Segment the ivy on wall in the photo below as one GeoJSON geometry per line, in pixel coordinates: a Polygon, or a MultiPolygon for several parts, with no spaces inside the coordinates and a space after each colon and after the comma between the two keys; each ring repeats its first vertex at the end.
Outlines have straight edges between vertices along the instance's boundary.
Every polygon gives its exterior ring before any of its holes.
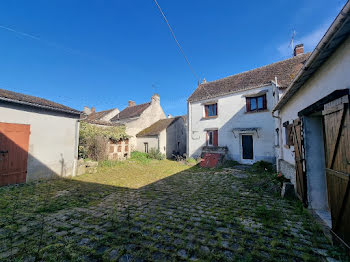
{"type": "Polygon", "coordinates": [[[100,126],[92,124],[83,121],[80,123],[79,146],[79,158],[89,158],[95,160],[104,160],[107,156],[107,151],[106,147],[109,140],[117,141],[128,138],[125,130],[125,126],[100,126]]]}

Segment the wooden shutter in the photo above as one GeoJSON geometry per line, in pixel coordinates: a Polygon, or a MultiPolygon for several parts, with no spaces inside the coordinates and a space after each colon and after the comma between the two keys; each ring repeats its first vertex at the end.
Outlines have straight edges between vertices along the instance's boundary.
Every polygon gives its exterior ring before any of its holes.
{"type": "Polygon", "coordinates": [[[293,129],[293,124],[288,124],[286,127],[286,145],[290,146],[294,145],[293,129]]]}
{"type": "Polygon", "coordinates": [[[349,100],[348,96],[345,96],[329,103],[324,106],[324,111],[322,112],[324,120],[326,171],[326,176],[328,196],[329,206],[331,211],[332,223],[332,232],[345,241],[350,246],[350,160],[350,127],[349,100]]]}
{"type": "Polygon", "coordinates": [[[218,130],[214,130],[216,131],[213,131],[213,146],[218,146],[218,130]]]}
{"type": "Polygon", "coordinates": [[[205,110],[205,117],[208,117],[208,105],[206,105],[204,106],[205,110]]]}
{"type": "Polygon", "coordinates": [[[267,94],[263,95],[263,109],[267,109],[267,100],[266,95],[267,94]]]}
{"type": "Polygon", "coordinates": [[[246,98],[246,111],[249,112],[251,107],[250,104],[250,98],[246,98]]]}
{"type": "Polygon", "coordinates": [[[300,119],[297,119],[292,122],[294,123],[287,126],[291,126],[290,135],[294,141],[295,160],[296,176],[296,187],[297,195],[302,202],[303,202],[306,207],[307,203],[307,188],[306,175],[304,167],[304,148],[303,137],[302,124],[300,119]]]}
{"type": "Polygon", "coordinates": [[[209,139],[209,135],[207,130],[206,135],[206,146],[208,146],[209,139]]]}

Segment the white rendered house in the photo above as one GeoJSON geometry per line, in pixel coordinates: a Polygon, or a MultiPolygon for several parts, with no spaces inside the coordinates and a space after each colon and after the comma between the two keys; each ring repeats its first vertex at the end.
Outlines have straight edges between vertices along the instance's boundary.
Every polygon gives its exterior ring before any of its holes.
{"type": "Polygon", "coordinates": [[[309,55],[301,53],[292,58],[211,82],[202,82],[188,99],[188,140],[187,153],[189,157],[201,157],[206,152],[219,152],[224,153],[226,158],[243,163],[250,164],[260,160],[275,162],[275,121],[271,112],[284,88],[288,86],[309,55]]]}

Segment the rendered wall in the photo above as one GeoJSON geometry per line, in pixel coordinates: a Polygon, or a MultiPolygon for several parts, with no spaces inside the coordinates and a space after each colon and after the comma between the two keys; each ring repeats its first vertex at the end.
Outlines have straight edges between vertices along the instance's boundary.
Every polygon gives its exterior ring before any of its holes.
{"type": "Polygon", "coordinates": [[[24,106],[8,103],[0,102],[0,122],[10,123],[25,124],[30,125],[29,149],[28,162],[27,182],[40,179],[45,179],[60,176],[64,177],[67,176],[75,175],[76,164],[78,155],[79,123],[77,117],[73,118],[71,115],[24,106]]]}
{"type": "Polygon", "coordinates": [[[247,132],[233,132],[233,128],[259,128],[258,133],[254,132],[248,132],[253,135],[254,161],[264,160],[275,163],[274,135],[275,123],[271,113],[274,104],[273,89],[272,85],[235,93],[217,98],[196,102],[189,103],[188,108],[189,125],[188,142],[188,153],[190,157],[200,157],[201,149],[206,143],[206,129],[211,128],[218,128],[218,140],[219,146],[228,146],[228,157],[241,163],[241,138],[240,134],[247,132]],[[255,94],[266,89],[267,91],[266,95],[267,99],[267,110],[263,112],[249,113],[246,112],[246,99],[243,95],[251,94],[255,94]],[[204,108],[203,103],[217,100],[218,106],[218,117],[211,119],[204,119],[204,108]]]}

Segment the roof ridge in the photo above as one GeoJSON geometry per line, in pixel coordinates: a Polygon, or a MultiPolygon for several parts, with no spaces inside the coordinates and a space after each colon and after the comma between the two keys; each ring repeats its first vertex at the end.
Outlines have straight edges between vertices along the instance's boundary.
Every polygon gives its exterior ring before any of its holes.
{"type": "Polygon", "coordinates": [[[24,104],[45,108],[58,111],[76,113],[80,114],[82,112],[73,108],[57,102],[41,97],[17,92],[5,89],[0,88],[0,98],[19,103],[24,104]]]}
{"type": "Polygon", "coordinates": [[[222,78],[211,81],[204,83],[200,84],[200,86],[205,86],[205,85],[217,82],[231,77],[236,76],[250,72],[260,69],[262,69],[276,64],[284,62],[290,60],[294,59],[299,58],[302,56],[304,56],[309,54],[312,52],[307,52],[300,55],[289,58],[275,62],[262,66],[252,69],[248,70],[235,74],[230,75],[222,78]]]}

